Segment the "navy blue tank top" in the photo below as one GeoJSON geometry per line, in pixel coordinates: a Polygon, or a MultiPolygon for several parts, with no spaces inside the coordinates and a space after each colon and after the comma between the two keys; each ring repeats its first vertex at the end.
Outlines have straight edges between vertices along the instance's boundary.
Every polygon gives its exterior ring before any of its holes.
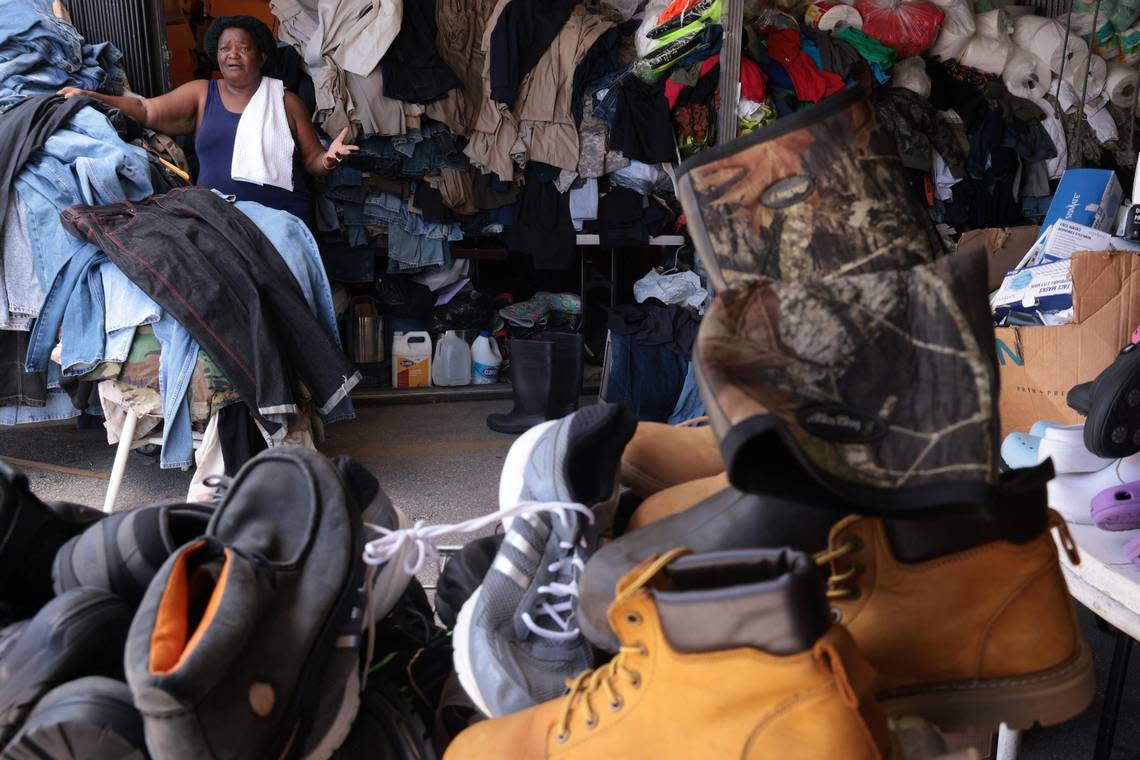
{"type": "Polygon", "coordinates": [[[305,180],[305,171],[299,148],[294,149],[293,188],[292,192],[277,187],[233,180],[231,173],[235,136],[241,116],[226,109],[221,99],[216,80],[210,80],[205,110],[195,141],[195,148],[199,162],[198,185],[215,189],[225,194],[236,196],[238,200],[256,202],[266,206],[290,212],[305,221],[310,222],[310,199],[305,180]]]}

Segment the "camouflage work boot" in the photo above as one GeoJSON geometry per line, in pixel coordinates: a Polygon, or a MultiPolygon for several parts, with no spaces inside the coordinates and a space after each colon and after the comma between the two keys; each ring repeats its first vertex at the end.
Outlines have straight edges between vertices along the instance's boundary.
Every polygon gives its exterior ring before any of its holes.
{"type": "Polygon", "coordinates": [[[702,322],[694,350],[694,365],[705,403],[720,444],[730,482],[739,489],[867,513],[894,513],[938,506],[989,503],[996,480],[997,374],[993,334],[985,288],[985,253],[958,252],[927,265],[813,281],[775,282],[764,279],[720,293],[702,322]]]}
{"type": "Polygon", "coordinates": [[[902,268],[934,260],[942,248],[905,174],[894,140],[877,125],[872,109],[859,88],[852,87],[816,105],[724,146],[711,149],[682,165],[677,176],[678,195],[684,207],[693,241],[717,292],[763,277],[771,279],[833,278],[849,274],[902,268]]]}

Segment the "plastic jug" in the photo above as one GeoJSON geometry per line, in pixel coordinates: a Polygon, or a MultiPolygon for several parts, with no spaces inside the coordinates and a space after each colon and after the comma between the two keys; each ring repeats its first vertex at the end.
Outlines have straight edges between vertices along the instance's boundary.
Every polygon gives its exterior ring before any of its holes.
{"type": "Polygon", "coordinates": [[[499,370],[502,363],[502,357],[496,341],[490,337],[490,331],[482,331],[471,346],[471,381],[475,384],[492,384],[497,382],[499,370]]]}
{"type": "Polygon", "coordinates": [[[429,333],[422,331],[403,333],[395,333],[393,337],[392,356],[392,387],[399,388],[430,387],[431,381],[432,342],[429,333]]]}
{"type": "Polygon", "coordinates": [[[432,364],[432,381],[434,386],[460,386],[470,384],[472,380],[470,372],[471,362],[471,350],[465,340],[455,331],[449,329],[436,345],[435,354],[432,364]]]}

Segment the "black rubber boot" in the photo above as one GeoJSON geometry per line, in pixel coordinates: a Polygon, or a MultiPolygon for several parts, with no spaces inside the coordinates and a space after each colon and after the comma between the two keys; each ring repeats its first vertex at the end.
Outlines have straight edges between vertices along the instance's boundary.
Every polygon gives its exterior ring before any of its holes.
{"type": "Polygon", "coordinates": [[[554,342],[554,370],[551,382],[551,390],[546,419],[559,419],[576,411],[579,407],[583,378],[584,352],[584,340],[582,334],[548,332],[543,334],[543,340],[554,342]]]}
{"type": "Polygon", "coordinates": [[[555,372],[555,343],[548,340],[525,340],[512,338],[510,342],[510,377],[514,407],[510,412],[492,414],[487,417],[487,426],[498,433],[519,434],[548,419],[547,414],[555,372]]]}

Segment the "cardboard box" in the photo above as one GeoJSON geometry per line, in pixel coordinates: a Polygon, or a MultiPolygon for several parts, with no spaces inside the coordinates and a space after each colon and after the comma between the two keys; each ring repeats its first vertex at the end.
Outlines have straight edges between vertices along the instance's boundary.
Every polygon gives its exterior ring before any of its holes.
{"type": "Polygon", "coordinates": [[[1112,232],[1123,194],[1119,182],[1114,171],[1098,169],[1069,169],[1064,172],[1041,227],[1046,228],[1059,220],[1067,220],[1108,232],[1112,232]]]}
{"type": "Polygon", "coordinates": [[[992,292],[1001,285],[1005,276],[1010,269],[1014,268],[1032,246],[1038,235],[1038,228],[1033,226],[1024,226],[1002,229],[998,228],[975,230],[964,233],[958,241],[958,251],[981,249],[986,251],[988,264],[988,291],[992,292]]]}
{"type": "Polygon", "coordinates": [[[996,328],[995,333],[1000,380],[1000,406],[1002,437],[1011,432],[1026,432],[1034,422],[1045,419],[1068,423],[1078,423],[1083,419],[1066,405],[1066,394],[1073,385],[1093,380],[1114,359],[1140,322],[1140,253],[1081,252],[1074,255],[1070,263],[1073,286],[1074,320],[1072,324],[1054,327],[996,328]]]}

